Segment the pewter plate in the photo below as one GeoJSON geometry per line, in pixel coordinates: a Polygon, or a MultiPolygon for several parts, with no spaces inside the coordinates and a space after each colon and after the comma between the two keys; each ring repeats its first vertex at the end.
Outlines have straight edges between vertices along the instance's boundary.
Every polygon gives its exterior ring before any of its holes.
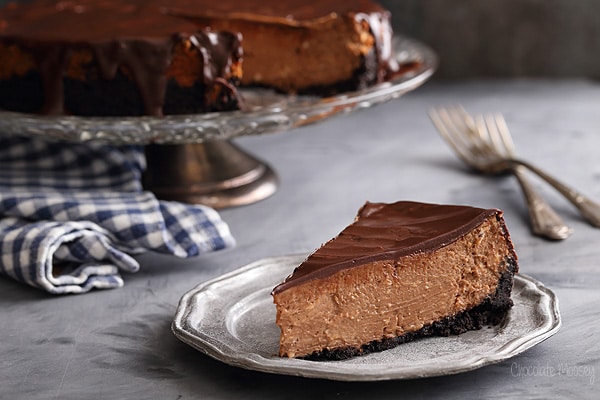
{"type": "Polygon", "coordinates": [[[553,292],[534,279],[523,275],[516,275],[513,293],[514,306],[505,319],[497,326],[469,332],[456,336],[427,338],[404,344],[389,350],[341,361],[311,361],[278,357],[279,328],[275,324],[275,309],[270,292],[280,282],[304,259],[306,255],[292,255],[259,260],[223,276],[197,286],[182,297],[172,325],[174,335],[187,344],[216,359],[231,365],[262,372],[345,381],[368,381],[418,378],[454,374],[475,369],[510,358],[538,344],[557,332],[561,324],[557,298],[553,292]]]}
{"type": "Polygon", "coordinates": [[[414,64],[414,68],[408,68],[405,73],[398,74],[388,81],[360,90],[327,97],[282,95],[266,89],[247,88],[241,89],[248,110],[158,117],[147,116],[139,117],[102,117],[46,116],[12,112],[0,110],[0,134],[11,134],[33,136],[42,136],[46,138],[79,142],[99,140],[115,144],[147,144],[151,143],[168,144],[199,143],[209,140],[222,139],[231,139],[236,137],[280,132],[318,122],[336,115],[340,115],[367,108],[398,97],[420,86],[434,73],[438,62],[436,54],[427,46],[416,40],[401,36],[395,36],[393,41],[395,57],[401,65],[414,64]]]}

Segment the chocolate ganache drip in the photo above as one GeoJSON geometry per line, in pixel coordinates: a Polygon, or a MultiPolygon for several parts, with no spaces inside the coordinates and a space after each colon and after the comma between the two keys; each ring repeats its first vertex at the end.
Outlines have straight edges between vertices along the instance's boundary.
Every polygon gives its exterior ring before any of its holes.
{"type": "Polygon", "coordinates": [[[174,41],[173,36],[165,39],[141,40],[116,40],[104,43],[100,42],[91,45],[104,79],[113,79],[116,75],[119,66],[127,67],[131,72],[143,100],[146,115],[162,115],[162,106],[166,89],[166,71],[170,63],[174,41]]]}

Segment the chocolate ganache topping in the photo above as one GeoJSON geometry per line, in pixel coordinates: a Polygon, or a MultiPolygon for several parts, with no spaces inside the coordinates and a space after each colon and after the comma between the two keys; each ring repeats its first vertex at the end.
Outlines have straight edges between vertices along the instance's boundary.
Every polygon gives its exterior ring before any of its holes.
{"type": "Polygon", "coordinates": [[[312,254],[282,283],[273,289],[273,293],[278,293],[288,288],[304,282],[329,276],[339,271],[369,262],[387,259],[393,259],[412,254],[434,251],[460,238],[492,215],[502,213],[495,209],[484,209],[465,206],[428,204],[404,201],[390,204],[367,202],[360,210],[355,221],[341,232],[338,236],[312,254]]]}
{"type": "MultiPolygon", "coordinates": [[[[45,96],[45,102],[42,112],[46,114],[63,114],[63,78],[68,57],[72,52],[90,48],[94,54],[103,78],[110,79],[114,77],[119,67],[124,66],[129,70],[143,99],[146,115],[161,115],[167,82],[166,72],[171,60],[173,46],[184,38],[204,56],[204,84],[213,81],[231,66],[231,53],[238,59],[242,57],[239,35],[225,32],[219,33],[205,31],[187,19],[165,13],[164,5],[172,2],[148,0],[132,0],[125,2],[114,0],[80,0],[72,1],[38,0],[33,2],[20,4],[11,3],[0,11],[0,37],[5,44],[17,43],[31,52],[41,74],[45,96]]],[[[193,6],[196,2],[178,0],[177,4],[193,6]]]]}

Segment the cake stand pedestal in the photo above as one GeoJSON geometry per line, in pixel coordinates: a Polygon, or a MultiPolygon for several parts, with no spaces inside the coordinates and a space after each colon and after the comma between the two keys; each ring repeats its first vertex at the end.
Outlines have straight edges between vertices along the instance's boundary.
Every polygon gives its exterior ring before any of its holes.
{"type": "Polygon", "coordinates": [[[228,207],[246,205],[265,199],[275,193],[277,186],[277,177],[269,166],[246,152],[229,140],[214,140],[201,143],[147,145],[145,149],[147,168],[143,179],[144,187],[157,195],[161,199],[203,204],[219,209],[228,207]]]}

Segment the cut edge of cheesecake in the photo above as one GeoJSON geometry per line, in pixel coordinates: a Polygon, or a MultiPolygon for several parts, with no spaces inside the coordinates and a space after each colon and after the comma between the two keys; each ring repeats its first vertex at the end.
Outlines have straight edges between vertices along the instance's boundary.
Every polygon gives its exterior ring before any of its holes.
{"type": "Polygon", "coordinates": [[[281,331],[279,356],[319,360],[337,360],[377,351],[381,351],[421,337],[457,334],[499,323],[512,306],[511,293],[514,274],[518,272],[517,257],[501,211],[463,206],[440,205],[411,202],[365,203],[353,223],[307,258],[292,274],[273,290],[272,295],[277,308],[276,322],[281,331]]]}
{"type": "Polygon", "coordinates": [[[438,336],[446,337],[452,335],[458,335],[471,330],[478,330],[486,326],[498,325],[505,316],[507,311],[514,305],[511,296],[513,284],[513,276],[518,269],[516,260],[512,259],[507,262],[508,268],[500,277],[496,291],[493,296],[487,298],[480,304],[470,309],[428,324],[417,330],[398,336],[374,340],[358,347],[354,346],[331,349],[326,349],[301,357],[308,360],[321,361],[343,360],[361,355],[388,350],[402,344],[422,338],[438,336]]]}
{"type": "Polygon", "coordinates": [[[272,88],[285,93],[329,95],[351,90],[358,90],[382,81],[395,74],[400,69],[392,49],[393,32],[390,11],[382,7],[377,1],[365,0],[340,1],[326,3],[286,2],[271,2],[268,7],[261,7],[261,12],[251,12],[252,3],[240,5],[238,10],[231,10],[223,5],[214,5],[212,9],[199,7],[195,9],[168,6],[167,13],[182,16],[203,26],[210,26],[214,29],[241,32],[244,42],[244,73],[241,80],[241,85],[272,88]]]}

